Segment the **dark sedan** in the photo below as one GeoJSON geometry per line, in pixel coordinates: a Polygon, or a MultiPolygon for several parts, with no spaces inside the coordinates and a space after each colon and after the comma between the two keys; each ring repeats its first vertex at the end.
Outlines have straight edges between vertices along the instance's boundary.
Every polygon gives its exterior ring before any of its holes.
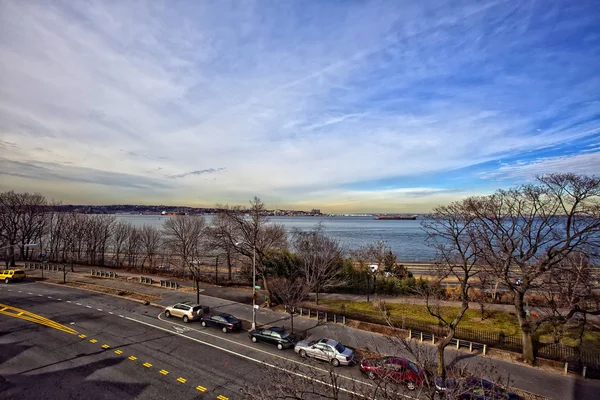
{"type": "Polygon", "coordinates": [[[258,341],[276,345],[279,350],[286,348],[293,347],[296,343],[295,337],[288,332],[283,328],[272,327],[274,328],[257,329],[249,332],[249,336],[253,343],[259,342],[258,341]]]}
{"type": "Polygon", "coordinates": [[[447,378],[445,382],[439,377],[435,380],[436,392],[441,394],[445,394],[449,396],[455,396],[455,398],[462,400],[521,400],[521,397],[515,393],[510,392],[498,385],[487,380],[475,377],[471,377],[463,380],[457,380],[454,378],[447,378]]]}
{"type": "Polygon", "coordinates": [[[211,326],[220,328],[225,333],[234,331],[242,329],[242,323],[234,316],[230,314],[222,313],[222,314],[211,316],[201,316],[201,325],[204,327],[211,326]]]}

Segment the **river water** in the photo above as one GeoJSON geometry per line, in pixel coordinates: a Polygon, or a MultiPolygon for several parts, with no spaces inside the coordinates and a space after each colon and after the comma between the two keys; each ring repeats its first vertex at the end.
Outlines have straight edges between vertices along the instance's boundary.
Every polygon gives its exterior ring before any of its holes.
{"type": "MultiPolygon", "coordinates": [[[[396,253],[399,260],[406,261],[429,262],[434,256],[434,251],[425,244],[426,235],[421,226],[421,220],[376,220],[372,217],[277,217],[270,217],[270,223],[282,224],[289,232],[295,227],[304,230],[310,230],[320,221],[323,225],[324,233],[330,237],[338,240],[345,249],[349,250],[356,249],[364,245],[384,241],[387,247],[396,253]]],[[[137,226],[148,225],[160,227],[165,220],[172,217],[156,215],[117,215],[117,220],[123,220],[137,226]]],[[[204,216],[208,223],[212,220],[212,216],[204,216]]]]}

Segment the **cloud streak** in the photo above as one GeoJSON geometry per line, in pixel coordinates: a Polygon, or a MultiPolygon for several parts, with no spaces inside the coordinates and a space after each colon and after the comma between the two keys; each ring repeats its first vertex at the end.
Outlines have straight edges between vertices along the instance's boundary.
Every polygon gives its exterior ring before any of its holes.
{"type": "Polygon", "coordinates": [[[219,168],[211,168],[202,170],[198,170],[179,174],[173,175],[168,175],[167,177],[172,179],[176,179],[183,178],[189,176],[195,176],[207,174],[213,174],[225,170],[225,168],[221,167],[219,168]]]}

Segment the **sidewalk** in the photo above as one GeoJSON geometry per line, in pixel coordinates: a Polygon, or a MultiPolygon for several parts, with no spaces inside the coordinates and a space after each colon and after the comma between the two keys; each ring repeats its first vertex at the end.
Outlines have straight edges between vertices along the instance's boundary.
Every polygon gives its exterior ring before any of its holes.
{"type": "MultiPolygon", "coordinates": [[[[600,392],[600,381],[586,380],[571,375],[566,376],[541,370],[537,368],[495,359],[466,351],[447,350],[447,358],[449,362],[455,358],[468,363],[475,369],[479,363],[491,364],[495,370],[504,377],[509,376],[516,388],[559,400],[593,398],[600,392]]],[[[295,316],[294,325],[296,331],[306,333],[309,337],[316,338],[329,337],[337,340],[350,347],[378,352],[383,354],[410,357],[384,335],[360,330],[338,324],[326,323],[303,317],[295,316]]],[[[156,305],[165,306],[184,301],[196,301],[196,294],[137,283],[134,279],[113,279],[93,278],[82,268],[78,268],[82,273],[70,273],[66,278],[83,282],[160,297],[156,305]]],[[[233,290],[238,298],[239,289],[215,287],[203,284],[199,304],[211,307],[211,313],[226,312],[248,321],[252,320],[252,306],[223,298],[228,292],[230,297],[233,290]],[[219,296],[208,295],[208,292],[221,295],[219,296]]],[[[257,310],[257,325],[283,326],[290,330],[289,315],[275,311],[261,308],[257,310]]],[[[62,278],[62,272],[49,272],[47,276],[62,278]]],[[[140,277],[139,275],[119,273],[124,278],[140,277]]],[[[435,351],[433,346],[424,344],[431,351],[435,351]]],[[[48,271],[44,271],[45,277],[48,271]]]]}

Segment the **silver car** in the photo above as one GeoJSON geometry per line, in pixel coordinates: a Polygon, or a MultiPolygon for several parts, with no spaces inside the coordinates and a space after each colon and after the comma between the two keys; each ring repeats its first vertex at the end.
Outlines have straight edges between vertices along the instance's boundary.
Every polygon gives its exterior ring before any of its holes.
{"type": "Polygon", "coordinates": [[[200,319],[203,313],[203,307],[197,304],[194,304],[190,302],[185,302],[166,307],[164,314],[168,318],[172,316],[182,318],[185,323],[196,320],[200,319]]]}
{"type": "Polygon", "coordinates": [[[293,349],[302,357],[311,357],[327,361],[336,367],[340,365],[348,365],[352,363],[354,359],[354,352],[350,349],[347,348],[337,341],[332,339],[324,338],[320,340],[309,341],[299,341],[293,349]]]}

